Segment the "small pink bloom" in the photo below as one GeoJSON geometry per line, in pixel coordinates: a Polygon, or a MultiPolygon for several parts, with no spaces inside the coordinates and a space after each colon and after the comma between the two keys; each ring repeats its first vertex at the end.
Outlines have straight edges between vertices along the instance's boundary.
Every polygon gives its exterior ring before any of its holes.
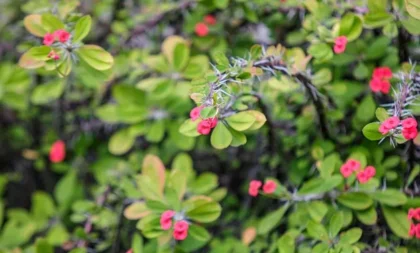
{"type": "Polygon", "coordinates": [[[412,223],[411,222],[409,232],[409,236],[412,237],[415,235],[416,235],[416,225],[412,223]]]}
{"type": "Polygon", "coordinates": [[[384,135],[388,134],[389,130],[386,126],[382,123],[379,128],[379,132],[383,135],[384,135]]]}
{"type": "Polygon", "coordinates": [[[366,175],[370,178],[374,177],[376,173],[376,169],[372,166],[367,166],[364,171],[366,175]]]}
{"type": "Polygon", "coordinates": [[[208,135],[210,132],[212,128],[212,123],[210,121],[206,120],[202,120],[198,125],[197,128],[197,132],[203,135],[208,135]]]}
{"type": "Polygon", "coordinates": [[[340,36],[335,39],[334,51],[336,54],[340,54],[344,52],[346,48],[347,40],[346,36],[340,36]]]}
{"type": "Polygon", "coordinates": [[[49,157],[51,162],[56,163],[62,162],[65,158],[66,154],[66,150],[65,143],[61,140],[57,140],[57,141],[53,143],[50,150],[49,157]]]}
{"type": "Polygon", "coordinates": [[[360,162],[355,159],[350,159],[348,160],[347,160],[346,164],[348,164],[348,165],[352,171],[354,171],[359,170],[361,165],[360,162]]]}
{"type": "Polygon", "coordinates": [[[210,127],[212,128],[216,127],[216,126],[218,122],[218,121],[217,117],[212,118],[207,119],[210,123],[210,127]]]}
{"type": "Polygon", "coordinates": [[[59,29],[61,30],[56,30],[54,33],[54,37],[61,42],[64,43],[69,39],[70,35],[70,33],[69,33],[63,29],[59,29]]]}
{"type": "Polygon", "coordinates": [[[382,78],[388,79],[392,78],[392,72],[390,68],[388,67],[378,67],[374,69],[373,73],[373,77],[379,78],[383,79],[382,78]]]}
{"type": "Polygon", "coordinates": [[[368,182],[370,178],[366,173],[365,171],[360,171],[362,172],[357,173],[356,178],[357,176],[358,181],[363,184],[368,182]]]}
{"type": "Polygon", "coordinates": [[[46,35],[45,33],[43,40],[43,44],[47,46],[50,46],[54,43],[55,39],[53,34],[49,33],[47,33],[46,35]]]}
{"type": "Polygon", "coordinates": [[[353,172],[353,171],[350,166],[347,163],[343,164],[340,168],[340,173],[342,174],[344,178],[346,178],[350,177],[353,172]]]}
{"type": "Polygon", "coordinates": [[[410,208],[408,212],[408,216],[407,214],[408,219],[411,219],[409,220],[413,219],[420,220],[420,208],[410,208]]]}
{"type": "Polygon", "coordinates": [[[51,59],[58,60],[60,59],[59,53],[58,55],[54,50],[51,50],[47,57],[51,59]]]}
{"type": "Polygon", "coordinates": [[[340,54],[344,52],[346,48],[346,45],[334,45],[334,48],[333,49],[335,54],[340,54]]]}
{"type": "Polygon", "coordinates": [[[386,128],[390,129],[394,129],[395,128],[399,125],[400,121],[398,117],[396,116],[392,116],[394,117],[391,117],[385,120],[383,123],[386,127],[386,128]]]}
{"type": "Polygon", "coordinates": [[[208,35],[209,31],[208,26],[204,23],[200,23],[202,22],[195,24],[195,32],[199,37],[203,37],[207,35],[208,35]]]}
{"type": "Polygon", "coordinates": [[[194,121],[200,117],[200,113],[204,106],[200,106],[193,108],[190,112],[190,116],[191,120],[193,120],[194,121]]]}
{"type": "Polygon", "coordinates": [[[383,80],[382,83],[381,89],[380,91],[384,94],[388,94],[390,90],[391,86],[390,82],[387,80],[383,80]]]}
{"type": "Polygon", "coordinates": [[[271,180],[267,180],[264,185],[263,188],[263,192],[267,194],[271,194],[274,193],[277,187],[277,185],[275,181],[271,180]]]}
{"type": "Polygon", "coordinates": [[[204,18],[204,22],[210,25],[215,25],[217,21],[215,17],[214,16],[209,14],[210,15],[206,15],[204,18]]]}
{"type": "Polygon", "coordinates": [[[414,128],[403,128],[402,133],[403,137],[407,140],[415,139],[417,137],[418,131],[416,127],[412,127],[414,128]]]}
{"type": "Polygon", "coordinates": [[[409,117],[411,118],[407,118],[403,120],[402,119],[402,124],[403,128],[416,128],[417,126],[417,122],[415,118],[409,117]]]}
{"type": "Polygon", "coordinates": [[[252,180],[249,185],[249,189],[248,192],[250,196],[256,197],[258,195],[259,189],[262,185],[262,182],[257,180],[252,180]]]}
{"type": "Polygon", "coordinates": [[[172,224],[172,218],[175,214],[175,212],[171,210],[168,210],[163,213],[162,214],[160,220],[160,224],[162,229],[165,230],[169,230],[171,228],[172,224]]]}
{"type": "Polygon", "coordinates": [[[175,240],[181,241],[186,239],[188,235],[188,231],[186,230],[184,231],[173,231],[173,236],[175,240]]]}
{"type": "Polygon", "coordinates": [[[369,85],[372,91],[375,92],[380,92],[382,88],[383,84],[382,86],[382,80],[378,78],[373,78],[372,80],[371,78],[369,85]]]}
{"type": "Polygon", "coordinates": [[[417,224],[416,227],[416,238],[419,239],[420,239],[420,224],[417,224]]]}

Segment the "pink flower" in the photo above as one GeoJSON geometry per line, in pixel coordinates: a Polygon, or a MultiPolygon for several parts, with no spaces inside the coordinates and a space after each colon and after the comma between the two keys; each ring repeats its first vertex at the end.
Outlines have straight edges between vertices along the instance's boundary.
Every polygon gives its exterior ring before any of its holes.
{"type": "Polygon", "coordinates": [[[392,78],[392,72],[390,68],[388,67],[378,67],[374,69],[373,74],[373,78],[383,78],[388,79],[392,78]]]}
{"type": "Polygon", "coordinates": [[[250,196],[256,197],[258,194],[259,189],[262,185],[262,182],[257,180],[252,180],[249,185],[249,189],[248,192],[250,196]]]}
{"type": "Polygon", "coordinates": [[[216,127],[216,126],[218,122],[218,121],[217,117],[213,117],[215,118],[209,118],[208,120],[210,123],[210,127],[212,128],[216,127]]]}
{"type": "Polygon", "coordinates": [[[183,220],[179,221],[178,220],[175,224],[173,234],[174,239],[179,240],[184,240],[188,236],[188,232],[189,226],[187,222],[183,220]]]}
{"type": "Polygon", "coordinates": [[[420,208],[410,208],[408,212],[408,217],[407,215],[408,219],[412,220],[410,219],[420,220],[420,208]]]}
{"type": "Polygon", "coordinates": [[[200,113],[204,106],[200,106],[193,108],[190,112],[190,116],[191,120],[193,120],[194,121],[200,117],[200,113]]]}
{"type": "Polygon", "coordinates": [[[59,29],[61,30],[56,30],[54,33],[54,37],[61,42],[64,43],[69,39],[70,35],[70,33],[69,33],[63,29],[59,29]]]}
{"type": "Polygon", "coordinates": [[[66,150],[65,143],[61,140],[57,140],[57,141],[53,143],[50,150],[49,157],[51,162],[56,163],[62,162],[65,158],[66,154],[66,150]]]}
{"type": "Polygon", "coordinates": [[[267,180],[264,185],[263,188],[263,192],[267,194],[271,194],[274,193],[277,187],[277,185],[275,181],[271,180],[267,180]]]}
{"type": "Polygon", "coordinates": [[[370,178],[365,171],[360,171],[356,176],[359,182],[363,184],[368,182],[370,178]]]}
{"type": "Polygon", "coordinates": [[[376,169],[372,166],[367,166],[364,170],[365,174],[370,178],[374,177],[376,173],[376,169]]]}
{"type": "Polygon", "coordinates": [[[409,236],[412,237],[415,235],[416,235],[416,225],[412,223],[411,222],[409,232],[409,236]]]}
{"type": "Polygon", "coordinates": [[[386,125],[382,124],[381,124],[379,128],[379,132],[383,135],[386,135],[389,131],[389,129],[384,126],[386,125]]]}
{"type": "Polygon", "coordinates": [[[214,16],[209,14],[210,15],[206,15],[204,18],[204,22],[208,24],[209,25],[215,25],[217,21],[215,17],[214,16]]]}
{"type": "Polygon", "coordinates": [[[360,162],[354,159],[349,159],[346,163],[350,168],[350,169],[354,171],[359,170],[360,166],[361,166],[360,162]]]}
{"type": "Polygon", "coordinates": [[[50,46],[54,43],[55,39],[53,34],[49,33],[47,33],[46,35],[45,33],[43,40],[43,44],[47,46],[50,46]]]}
{"type": "Polygon", "coordinates": [[[418,131],[416,127],[412,127],[414,128],[403,128],[402,133],[403,137],[407,140],[415,139],[417,137],[418,131]]]}
{"type": "Polygon", "coordinates": [[[200,23],[202,22],[195,24],[195,32],[199,37],[203,37],[207,35],[208,35],[209,31],[208,26],[204,23],[200,23]]]}
{"type": "Polygon", "coordinates": [[[416,227],[416,238],[419,239],[420,239],[420,224],[417,224],[416,227]]]}
{"type": "Polygon", "coordinates": [[[198,124],[197,128],[197,132],[203,135],[208,135],[210,132],[212,128],[211,125],[212,127],[212,122],[211,122],[208,120],[203,120],[198,124]]]}
{"type": "Polygon", "coordinates": [[[399,125],[400,121],[398,117],[396,116],[392,116],[394,117],[391,117],[385,120],[383,123],[384,124],[386,128],[390,129],[394,129],[395,128],[399,125]]]}
{"type": "Polygon", "coordinates": [[[126,253],[133,253],[133,249],[129,249],[126,253]]]}
{"type": "Polygon", "coordinates": [[[383,86],[383,82],[382,79],[377,78],[373,78],[372,80],[371,78],[369,85],[372,91],[375,92],[379,92],[381,91],[383,86]]]}
{"type": "Polygon", "coordinates": [[[346,48],[346,45],[348,41],[346,37],[347,36],[340,36],[335,39],[334,51],[336,54],[340,54],[344,52],[346,48]]]}
{"type": "Polygon", "coordinates": [[[352,168],[346,163],[342,165],[340,169],[340,173],[342,174],[344,178],[346,178],[350,177],[353,172],[352,168]]]}
{"type": "Polygon", "coordinates": [[[163,212],[160,219],[160,224],[162,229],[165,230],[169,230],[171,228],[172,224],[172,219],[175,214],[175,211],[171,210],[166,210],[168,211],[163,212]]]}
{"type": "Polygon", "coordinates": [[[54,50],[51,50],[47,57],[51,59],[58,60],[60,59],[59,53],[58,55],[54,50]]]}
{"type": "Polygon", "coordinates": [[[382,80],[382,85],[380,91],[384,94],[388,94],[390,90],[391,86],[390,82],[388,80],[384,80],[383,82],[382,80]]]}
{"type": "Polygon", "coordinates": [[[409,118],[405,118],[407,119],[402,120],[402,124],[403,128],[415,128],[417,127],[417,123],[416,119],[415,119],[411,117],[409,118]]]}

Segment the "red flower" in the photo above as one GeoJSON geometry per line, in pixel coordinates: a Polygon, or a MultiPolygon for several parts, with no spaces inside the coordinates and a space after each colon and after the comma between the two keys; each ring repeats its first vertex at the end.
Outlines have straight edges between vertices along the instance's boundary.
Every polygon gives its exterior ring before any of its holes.
{"type": "Polygon", "coordinates": [[[416,227],[416,238],[419,239],[420,239],[420,224],[417,224],[416,227]]]}
{"type": "Polygon", "coordinates": [[[199,106],[194,108],[190,111],[190,117],[192,121],[194,121],[200,117],[200,113],[203,108],[203,106],[199,106]]]}
{"type": "Polygon", "coordinates": [[[166,210],[168,211],[163,212],[160,219],[160,224],[162,229],[165,230],[169,230],[171,228],[172,224],[172,219],[175,214],[175,211],[171,210],[166,210]]]}
{"type": "Polygon", "coordinates": [[[356,176],[359,182],[363,184],[368,182],[370,179],[370,178],[366,172],[364,171],[360,171],[356,176]]]}
{"type": "Polygon", "coordinates": [[[420,220],[420,208],[410,208],[408,212],[408,217],[407,215],[408,219],[412,220],[410,219],[420,220]]]}
{"type": "Polygon", "coordinates": [[[340,54],[344,52],[346,48],[346,45],[348,41],[346,37],[347,36],[340,36],[335,39],[334,51],[336,54],[340,54]]]}
{"type": "Polygon", "coordinates": [[[208,14],[210,15],[206,15],[204,18],[204,22],[208,24],[209,25],[215,25],[217,22],[216,18],[212,15],[208,14]]]}
{"type": "Polygon", "coordinates": [[[178,220],[175,224],[173,234],[174,239],[179,240],[184,240],[188,236],[188,232],[189,226],[187,222],[183,220],[179,221],[178,220]]]}
{"type": "Polygon", "coordinates": [[[271,180],[267,180],[264,185],[263,188],[263,192],[267,194],[271,194],[274,193],[277,187],[277,185],[275,181],[271,180]]]}
{"type": "Polygon", "coordinates": [[[216,127],[217,123],[218,123],[218,119],[215,117],[213,118],[209,118],[208,120],[210,123],[210,127],[212,128],[216,127]]]}
{"type": "Polygon", "coordinates": [[[54,43],[55,39],[54,35],[50,33],[46,33],[48,34],[45,34],[43,40],[43,44],[47,46],[51,46],[54,43]]]}
{"type": "Polygon", "coordinates": [[[340,169],[340,173],[342,174],[344,178],[346,178],[350,177],[353,172],[352,168],[346,163],[342,165],[340,169]]]}
{"type": "Polygon", "coordinates": [[[381,92],[385,94],[388,94],[390,90],[391,85],[389,81],[392,77],[392,70],[387,67],[377,67],[373,72],[372,78],[369,83],[370,87],[373,92],[381,92]]]}
{"type": "Polygon", "coordinates": [[[416,225],[412,223],[411,222],[409,232],[409,236],[411,237],[415,235],[416,235],[416,225]]]}
{"type": "Polygon", "coordinates": [[[385,120],[383,123],[384,124],[386,128],[391,129],[393,129],[397,127],[400,123],[400,121],[398,117],[396,116],[392,116],[394,117],[391,117],[385,120]]]}
{"type": "Polygon", "coordinates": [[[407,118],[403,120],[402,120],[401,124],[402,123],[403,128],[413,128],[417,127],[417,123],[416,119],[415,119],[411,117],[409,118],[407,118]]]}
{"type": "Polygon", "coordinates": [[[70,33],[69,33],[63,29],[59,29],[61,30],[56,30],[54,33],[54,37],[59,41],[63,43],[64,43],[69,39],[70,35],[70,33]]]}
{"type": "Polygon", "coordinates": [[[388,134],[389,130],[384,124],[381,124],[379,128],[379,132],[383,135],[384,135],[388,134]]]}
{"type": "Polygon", "coordinates": [[[366,175],[370,178],[374,177],[376,173],[376,169],[372,166],[367,166],[364,171],[366,175]]]}
{"type": "Polygon", "coordinates": [[[204,23],[200,23],[202,22],[195,24],[195,32],[199,37],[203,37],[207,35],[208,35],[209,31],[208,26],[204,23]]]}
{"type": "Polygon", "coordinates": [[[350,159],[348,160],[347,160],[346,164],[349,164],[347,165],[351,168],[350,169],[354,171],[359,170],[360,166],[361,166],[360,162],[354,159],[350,159]]]}
{"type": "Polygon", "coordinates": [[[415,139],[417,137],[418,131],[416,127],[412,127],[414,128],[403,128],[402,133],[403,137],[407,140],[415,139]]]}
{"type": "Polygon", "coordinates": [[[50,150],[49,157],[51,162],[56,163],[62,162],[65,158],[66,154],[66,150],[65,143],[61,140],[57,140],[57,141],[53,143],[50,150]]]}
{"type": "Polygon", "coordinates": [[[252,180],[249,185],[249,188],[248,192],[250,196],[256,197],[258,194],[259,189],[262,185],[261,181],[256,180],[252,180]]]}
{"type": "Polygon", "coordinates": [[[212,128],[211,125],[212,127],[212,122],[211,122],[208,120],[203,120],[198,124],[197,128],[197,132],[203,135],[208,135],[210,132],[212,128]]]}
{"type": "Polygon", "coordinates": [[[133,253],[133,251],[134,250],[130,249],[125,253],[133,253]]]}

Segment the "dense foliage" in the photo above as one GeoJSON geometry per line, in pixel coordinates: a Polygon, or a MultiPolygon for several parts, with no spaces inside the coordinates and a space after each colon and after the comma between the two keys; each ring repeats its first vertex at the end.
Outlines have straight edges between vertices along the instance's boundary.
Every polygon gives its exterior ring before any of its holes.
{"type": "Polygon", "coordinates": [[[420,0],[113,0],[91,1],[67,0],[6,0],[0,2],[0,196],[0,253],[107,252],[149,253],[190,252],[235,253],[258,252],[301,253],[420,252],[420,137],[418,133],[420,70],[415,64],[420,58],[420,0]]]}

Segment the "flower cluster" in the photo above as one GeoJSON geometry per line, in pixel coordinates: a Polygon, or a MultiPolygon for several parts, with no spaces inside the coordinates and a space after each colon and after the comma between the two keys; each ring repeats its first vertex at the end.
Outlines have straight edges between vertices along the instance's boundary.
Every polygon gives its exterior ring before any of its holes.
{"type": "Polygon", "coordinates": [[[209,30],[208,26],[210,25],[211,26],[216,24],[217,22],[216,18],[212,15],[206,15],[204,18],[204,22],[200,22],[195,25],[195,33],[200,37],[208,36],[209,30]]]}
{"type": "Polygon", "coordinates": [[[392,78],[392,72],[390,68],[386,67],[377,67],[373,72],[372,78],[369,83],[370,87],[373,92],[381,92],[384,94],[388,94],[390,90],[391,85],[389,80],[392,78]]]}
{"type": "Polygon", "coordinates": [[[47,46],[51,46],[56,40],[62,43],[64,43],[68,41],[70,37],[70,33],[63,29],[60,29],[53,32],[54,33],[49,33],[45,34],[43,40],[43,44],[47,46]]]}
{"type": "MultiPolygon", "coordinates": [[[[255,197],[257,196],[262,185],[262,182],[258,180],[252,180],[249,185],[249,187],[248,191],[249,195],[255,197]]],[[[266,180],[264,185],[263,186],[263,192],[266,194],[270,194],[274,193],[277,187],[277,183],[275,181],[271,180],[266,180]]]]}
{"type": "Polygon", "coordinates": [[[375,176],[376,172],[376,169],[372,166],[368,166],[364,169],[361,169],[361,163],[358,161],[354,159],[349,159],[341,166],[340,171],[344,178],[346,178],[350,177],[353,173],[354,172],[356,173],[356,177],[360,183],[367,183],[371,178],[375,176]]]}
{"type": "Polygon", "coordinates": [[[389,118],[382,122],[379,128],[379,132],[383,135],[386,135],[390,133],[397,133],[400,129],[402,136],[407,140],[415,139],[418,133],[417,126],[417,121],[412,117],[407,118],[401,121],[400,120],[397,116],[394,116],[389,118]]]}
{"type": "MultiPolygon", "coordinates": [[[[177,220],[174,225],[173,232],[173,236],[175,240],[185,240],[188,235],[189,223],[184,220],[177,220]]],[[[176,213],[172,210],[168,210],[164,212],[163,212],[160,219],[160,223],[161,227],[163,230],[167,230],[171,229],[172,225],[172,221],[176,213]]]]}
{"type": "MultiPolygon", "coordinates": [[[[212,117],[214,118],[203,119],[202,122],[201,120],[197,126],[197,132],[203,135],[208,135],[211,131],[211,130],[217,126],[218,121],[217,117],[212,117]]],[[[198,106],[191,110],[190,115],[191,120],[194,121],[200,118],[200,114],[201,110],[205,107],[201,106],[198,106]]]]}
{"type": "Polygon", "coordinates": [[[408,212],[408,219],[409,219],[411,223],[410,225],[409,236],[414,237],[412,236],[416,236],[417,239],[420,239],[420,223],[415,224],[413,221],[420,221],[420,208],[410,208],[408,212]]]}
{"type": "Polygon", "coordinates": [[[66,150],[65,143],[61,140],[56,140],[52,145],[49,154],[49,158],[52,163],[57,163],[62,162],[65,158],[66,154],[66,150]]]}
{"type": "Polygon", "coordinates": [[[348,41],[346,36],[340,36],[335,39],[334,49],[334,53],[339,54],[343,53],[345,51],[348,41]]]}
{"type": "Polygon", "coordinates": [[[51,50],[49,54],[48,53],[47,57],[54,60],[59,60],[60,58],[59,54],[57,53],[53,50],[51,50]]]}

